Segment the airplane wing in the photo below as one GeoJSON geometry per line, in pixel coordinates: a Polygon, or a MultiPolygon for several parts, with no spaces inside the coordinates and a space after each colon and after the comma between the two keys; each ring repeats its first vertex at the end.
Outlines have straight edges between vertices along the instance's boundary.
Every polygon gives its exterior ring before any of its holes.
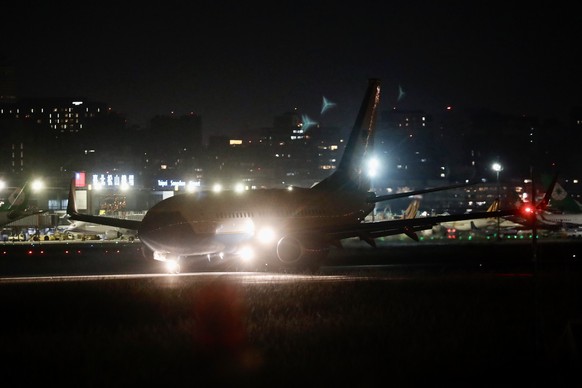
{"type": "MultiPolygon", "coordinates": [[[[436,225],[444,222],[479,219],[486,218],[509,217],[518,217],[526,222],[531,224],[534,219],[536,213],[544,210],[548,205],[550,196],[559,174],[556,172],[544,198],[534,206],[525,206],[515,209],[481,212],[453,215],[448,215],[407,219],[374,222],[361,224],[352,230],[347,229],[343,230],[329,231],[329,236],[339,239],[353,237],[360,237],[374,247],[373,238],[382,237],[404,233],[415,240],[419,239],[414,232],[431,228],[436,225]]],[[[432,189],[419,190],[425,192],[429,192],[441,190],[445,188],[436,188],[432,189]]],[[[453,187],[461,187],[476,183],[472,183],[456,185],[453,187]]],[[[394,195],[404,194],[408,193],[400,193],[394,195]]]]}
{"type": "Polygon", "coordinates": [[[123,219],[112,217],[98,216],[78,213],[75,198],[75,181],[73,177],[70,187],[67,208],[67,213],[70,219],[87,222],[133,230],[138,230],[141,221],[123,219]]]}
{"type": "Polygon", "coordinates": [[[415,240],[419,240],[414,232],[429,229],[440,223],[453,221],[497,217],[502,217],[516,214],[521,210],[517,209],[510,209],[491,212],[479,212],[473,213],[441,216],[414,218],[362,223],[348,227],[342,226],[333,227],[323,231],[318,231],[324,233],[332,241],[355,237],[359,237],[374,247],[373,238],[390,236],[404,233],[415,240]]]}

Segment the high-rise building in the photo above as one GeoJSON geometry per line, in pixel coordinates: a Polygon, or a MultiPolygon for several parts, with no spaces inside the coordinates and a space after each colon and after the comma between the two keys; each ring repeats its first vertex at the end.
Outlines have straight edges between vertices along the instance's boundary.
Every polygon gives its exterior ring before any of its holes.
{"type": "Polygon", "coordinates": [[[11,173],[23,173],[57,171],[69,168],[72,161],[76,161],[82,155],[83,151],[99,134],[118,133],[123,124],[123,120],[109,111],[104,103],[95,102],[82,98],[18,98],[13,100],[0,102],[0,131],[2,140],[0,144],[0,171],[11,173]],[[106,119],[116,116],[116,121],[106,119]]]}

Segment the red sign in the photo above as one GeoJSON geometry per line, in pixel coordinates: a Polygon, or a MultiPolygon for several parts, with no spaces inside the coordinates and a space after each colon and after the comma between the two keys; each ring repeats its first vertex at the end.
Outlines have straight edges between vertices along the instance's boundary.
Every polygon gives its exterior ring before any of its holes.
{"type": "Polygon", "coordinates": [[[84,172],[76,172],[75,175],[75,187],[85,187],[86,185],[86,173],[84,172]]]}

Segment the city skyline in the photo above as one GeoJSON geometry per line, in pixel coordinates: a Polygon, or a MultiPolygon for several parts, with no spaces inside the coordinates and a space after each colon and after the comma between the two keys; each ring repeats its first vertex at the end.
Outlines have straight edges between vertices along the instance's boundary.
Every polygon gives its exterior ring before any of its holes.
{"type": "Polygon", "coordinates": [[[273,117],[296,108],[312,121],[331,126],[349,126],[367,78],[380,78],[383,85],[381,108],[419,109],[431,114],[442,112],[449,106],[456,108],[482,108],[504,113],[565,120],[571,106],[582,106],[580,65],[575,50],[580,17],[566,9],[525,7],[521,4],[491,3],[480,5],[452,2],[442,5],[415,3],[400,4],[365,1],[349,7],[314,1],[262,5],[258,3],[232,4],[198,3],[196,7],[168,3],[164,8],[134,9],[127,4],[86,8],[79,6],[73,17],[64,18],[62,8],[52,5],[27,6],[4,21],[8,31],[3,60],[15,68],[18,84],[15,92],[22,97],[84,97],[109,104],[111,108],[127,117],[130,124],[144,125],[156,114],[184,115],[193,112],[201,115],[205,133],[225,134],[243,129],[272,126],[273,117]],[[334,104],[322,113],[323,99],[334,104]]]}

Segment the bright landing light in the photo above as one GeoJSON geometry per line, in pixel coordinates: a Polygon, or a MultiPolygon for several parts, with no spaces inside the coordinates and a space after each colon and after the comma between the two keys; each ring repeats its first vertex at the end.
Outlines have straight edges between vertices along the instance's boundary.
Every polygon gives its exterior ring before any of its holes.
{"type": "Polygon", "coordinates": [[[167,271],[171,273],[178,272],[179,266],[178,262],[174,260],[167,260],[165,263],[165,264],[167,271]]]}
{"type": "Polygon", "coordinates": [[[257,238],[259,242],[263,244],[267,244],[273,242],[275,238],[276,235],[274,229],[270,227],[263,227],[258,231],[257,236],[257,238]]]}
{"type": "Polygon", "coordinates": [[[255,253],[252,247],[249,246],[245,246],[240,249],[238,253],[239,253],[240,257],[243,262],[248,262],[255,258],[255,253]]]}

